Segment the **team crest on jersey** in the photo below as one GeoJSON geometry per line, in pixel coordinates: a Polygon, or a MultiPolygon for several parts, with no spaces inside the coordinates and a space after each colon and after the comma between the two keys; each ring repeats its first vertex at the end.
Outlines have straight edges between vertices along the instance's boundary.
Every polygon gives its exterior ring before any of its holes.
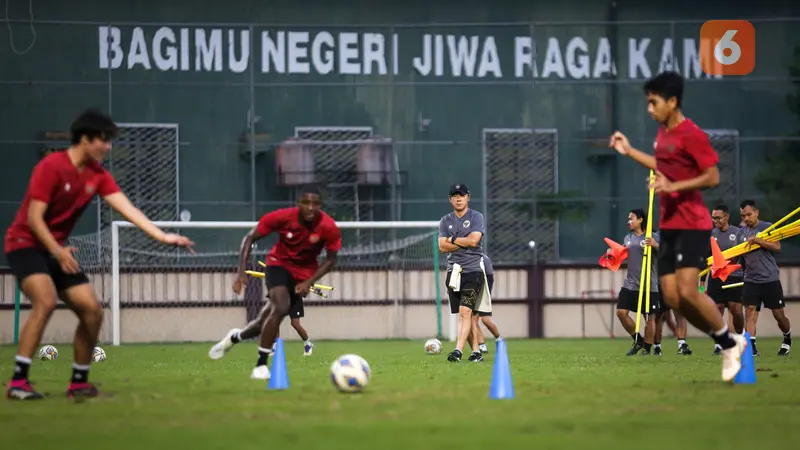
{"type": "Polygon", "coordinates": [[[293,235],[294,236],[292,232],[288,232],[286,236],[288,240],[289,239],[292,239],[293,235]]]}
{"type": "Polygon", "coordinates": [[[730,241],[735,241],[736,239],[736,235],[732,234],[728,236],[730,241]]]}
{"type": "Polygon", "coordinates": [[[320,238],[319,234],[313,233],[309,236],[309,242],[312,242],[310,243],[315,244],[319,242],[320,238]]]}
{"type": "Polygon", "coordinates": [[[640,247],[643,248],[644,248],[646,244],[644,240],[641,240],[639,243],[640,247]]]}
{"type": "Polygon", "coordinates": [[[71,188],[71,185],[68,183],[66,183],[64,187],[65,192],[69,192],[71,188]]]}
{"type": "Polygon", "coordinates": [[[465,220],[463,223],[463,227],[465,228],[469,228],[471,224],[472,223],[468,220],[465,220]]]}

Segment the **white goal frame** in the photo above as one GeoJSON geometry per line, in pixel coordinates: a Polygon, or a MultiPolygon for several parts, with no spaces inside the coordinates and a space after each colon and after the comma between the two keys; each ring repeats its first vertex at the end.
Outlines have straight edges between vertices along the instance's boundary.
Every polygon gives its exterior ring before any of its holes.
{"type": "MultiPolygon", "coordinates": [[[[133,223],[126,221],[113,221],[111,225],[112,269],[112,298],[110,303],[112,319],[112,345],[119,346],[121,342],[120,259],[120,228],[137,228],[133,223]]],[[[381,229],[404,228],[427,228],[434,232],[438,227],[439,221],[357,221],[353,222],[337,222],[337,226],[341,229],[381,229]]],[[[259,222],[229,221],[154,221],[153,223],[160,228],[171,228],[190,229],[194,228],[241,229],[249,230],[255,228],[259,222]]],[[[451,318],[451,330],[454,323],[451,318]]]]}

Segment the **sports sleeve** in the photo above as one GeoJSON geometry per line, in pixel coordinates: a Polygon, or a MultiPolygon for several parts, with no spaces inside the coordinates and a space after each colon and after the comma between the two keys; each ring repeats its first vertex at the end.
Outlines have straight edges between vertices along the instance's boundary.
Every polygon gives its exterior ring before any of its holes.
{"type": "Polygon", "coordinates": [[[686,150],[695,161],[700,171],[704,171],[714,166],[720,161],[717,153],[713,148],[710,143],[709,137],[701,129],[687,135],[684,140],[686,150]]]}
{"type": "Polygon", "coordinates": [[[439,232],[438,236],[441,237],[447,237],[449,236],[447,228],[445,221],[446,216],[439,220],[439,232]]]}
{"type": "Polygon", "coordinates": [[[47,160],[43,160],[34,167],[29,184],[28,191],[32,198],[38,200],[49,203],[52,198],[52,194],[57,186],[58,182],[55,172],[47,160]]]}
{"type": "Polygon", "coordinates": [[[273,211],[262,216],[257,225],[256,228],[257,233],[261,236],[266,236],[280,229],[284,221],[283,218],[283,213],[280,211],[273,211]]]}
{"type": "Polygon", "coordinates": [[[341,232],[339,228],[335,223],[331,223],[331,225],[328,229],[327,236],[325,242],[325,247],[327,252],[337,252],[341,250],[342,244],[342,239],[341,232]]]}
{"type": "Polygon", "coordinates": [[[482,213],[477,213],[473,218],[471,226],[471,232],[479,232],[484,234],[486,233],[484,217],[482,213]]]}
{"type": "Polygon", "coordinates": [[[103,175],[99,184],[98,189],[98,195],[101,197],[105,197],[109,195],[114,194],[121,191],[121,190],[111,173],[105,170],[104,169],[103,175]]]}

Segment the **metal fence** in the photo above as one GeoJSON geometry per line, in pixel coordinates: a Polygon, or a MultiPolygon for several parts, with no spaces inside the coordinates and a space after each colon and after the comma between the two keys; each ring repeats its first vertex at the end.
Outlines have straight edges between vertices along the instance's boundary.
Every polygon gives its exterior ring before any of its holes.
{"type": "MultiPolygon", "coordinates": [[[[796,82],[789,71],[799,39],[794,31],[800,18],[754,20],[761,52],[755,72],[747,77],[710,77],[701,72],[698,33],[702,21],[320,26],[294,26],[231,24],[122,24],[43,21],[13,22],[0,35],[0,61],[0,86],[8,119],[0,125],[1,178],[7,180],[0,196],[0,220],[8,224],[16,211],[31,170],[44,149],[64,147],[70,120],[82,107],[97,106],[126,124],[107,164],[131,198],[151,216],[161,220],[253,220],[272,207],[291,205],[299,185],[312,180],[326,185],[327,206],[338,220],[436,220],[448,211],[446,187],[456,181],[471,185],[473,207],[483,210],[489,223],[488,252],[498,264],[526,262],[531,259],[571,261],[595,259],[604,249],[603,236],[622,236],[628,209],[646,206],[645,171],[606,148],[608,134],[622,129],[640,149],[651,149],[655,126],[647,115],[641,88],[644,79],[662,70],[677,69],[686,76],[685,111],[707,130],[721,158],[722,185],[705,194],[709,203],[726,203],[733,211],[743,197],[768,202],[758,181],[767,166],[765,155],[796,145],[797,120],[784,101],[796,82]],[[536,241],[535,254],[526,247],[529,240],[536,241]]],[[[101,234],[111,216],[98,206],[77,226],[79,235],[101,234]]],[[[765,203],[765,219],[776,219],[786,212],[765,203]]]]}

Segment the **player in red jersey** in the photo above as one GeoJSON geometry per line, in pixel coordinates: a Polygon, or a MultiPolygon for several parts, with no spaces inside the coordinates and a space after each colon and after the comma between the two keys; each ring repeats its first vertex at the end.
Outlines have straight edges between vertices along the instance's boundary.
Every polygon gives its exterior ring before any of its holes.
{"type": "Polygon", "coordinates": [[[741,356],[747,344],[743,336],[731,333],[713,301],[697,288],[699,271],[706,266],[705,252],[709,245],[712,226],[710,214],[702,198],[701,190],[719,185],[718,157],[705,132],[683,114],[681,108],[684,84],[683,77],[675,72],[664,72],[647,81],[644,88],[651,117],[660,124],[654,145],[654,156],[633,148],[625,135],[618,131],[611,136],[609,146],[655,172],[655,181],[651,186],[659,196],[661,243],[658,255],[658,268],[662,297],[671,308],[679,309],[688,322],[711,336],[722,348],[723,364],[722,375],[723,381],[732,381],[741,368],[741,356]]]}
{"type": "Polygon", "coordinates": [[[154,225],[121,191],[111,174],[104,169],[101,162],[111,149],[111,141],[117,133],[117,126],[108,116],[89,110],[80,115],[71,125],[71,146],[66,150],[49,154],[34,167],[25,196],[14,220],[5,235],[4,250],[10,267],[22,291],[31,302],[31,311],[20,333],[13,376],[5,393],[9,399],[42,399],[43,395],[34,390],[27,380],[33,353],[40,343],[44,331],[60,297],[78,317],[79,321],[74,340],[74,362],[71,382],[67,391],[68,397],[97,396],[97,390],[88,380],[88,374],[103,317],[103,312],[91,285],[72,253],[75,249],[64,244],[82,214],[96,194],[123,216],[153,238],[163,243],[188,248],[194,244],[183,236],[165,233],[154,225]]]}
{"type": "MultiPolygon", "coordinates": [[[[267,363],[284,317],[290,315],[293,322],[302,315],[303,299],[309,292],[313,285],[335,266],[341,245],[341,233],[334,220],[322,210],[322,197],[319,189],[311,185],[302,189],[296,206],[277,210],[263,216],[255,229],[251,230],[244,239],[240,251],[239,271],[233,287],[235,293],[240,294],[247,280],[245,271],[253,243],[274,232],[279,234],[278,241],[267,255],[265,272],[269,301],[257,318],[241,330],[233,329],[208,352],[212,359],[220,359],[237,343],[260,336],[260,344],[257,363],[251,374],[251,378],[262,380],[271,378],[267,363]],[[326,259],[320,266],[317,259],[324,248],[326,252],[326,259]]],[[[306,354],[310,354],[310,341],[302,328],[295,327],[305,342],[306,354]]]]}

